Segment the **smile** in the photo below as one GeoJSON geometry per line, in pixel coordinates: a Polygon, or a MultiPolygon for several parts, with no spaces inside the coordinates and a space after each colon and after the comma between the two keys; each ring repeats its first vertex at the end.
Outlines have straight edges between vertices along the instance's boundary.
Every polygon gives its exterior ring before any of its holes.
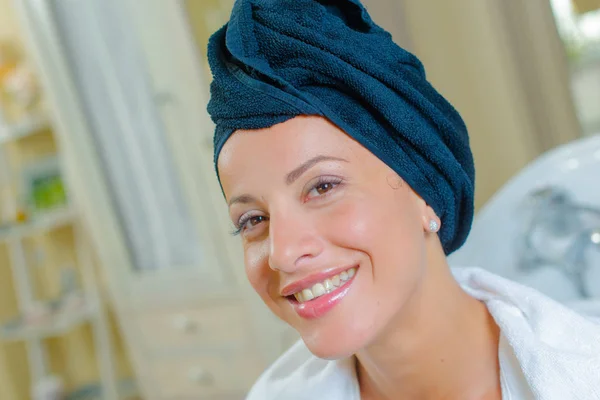
{"type": "Polygon", "coordinates": [[[356,268],[353,267],[346,271],[344,271],[339,274],[315,284],[311,288],[306,288],[301,291],[293,294],[294,296],[299,303],[304,303],[328,294],[341,287],[354,276],[356,272],[356,268]]]}
{"type": "Polygon", "coordinates": [[[357,266],[338,272],[334,275],[328,274],[320,274],[311,278],[300,281],[288,286],[283,293],[293,308],[300,317],[307,319],[313,319],[322,317],[344,299],[348,293],[354,280],[358,272],[358,266],[357,266]]]}

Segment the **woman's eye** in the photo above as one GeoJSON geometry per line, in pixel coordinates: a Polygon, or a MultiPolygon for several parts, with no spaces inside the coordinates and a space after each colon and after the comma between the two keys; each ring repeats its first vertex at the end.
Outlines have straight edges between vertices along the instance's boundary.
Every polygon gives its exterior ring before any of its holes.
{"type": "Polygon", "coordinates": [[[308,196],[308,198],[321,196],[326,194],[340,184],[339,180],[334,182],[332,181],[330,182],[320,182],[318,183],[309,191],[308,196]]]}
{"type": "Polygon", "coordinates": [[[334,184],[332,183],[323,183],[316,187],[315,190],[316,190],[318,194],[323,194],[327,192],[334,187],[334,184]]]}
{"type": "Polygon", "coordinates": [[[264,216],[251,216],[253,217],[242,218],[239,222],[238,227],[233,233],[233,235],[238,235],[245,231],[249,229],[251,229],[263,222],[268,220],[268,218],[264,216]]]}
{"type": "Polygon", "coordinates": [[[266,217],[262,216],[254,216],[256,217],[252,217],[247,221],[246,225],[248,226],[249,225],[252,227],[257,225],[266,220],[266,217]]]}

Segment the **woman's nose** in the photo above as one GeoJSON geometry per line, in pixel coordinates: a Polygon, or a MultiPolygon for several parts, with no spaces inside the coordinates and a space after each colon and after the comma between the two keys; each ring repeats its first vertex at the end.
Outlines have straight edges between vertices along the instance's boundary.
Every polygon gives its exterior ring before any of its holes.
{"type": "Polygon", "coordinates": [[[301,215],[294,215],[288,212],[286,215],[275,215],[271,214],[269,224],[269,265],[271,269],[291,273],[314,260],[322,251],[322,240],[319,235],[317,227],[309,221],[311,219],[301,215]]]}

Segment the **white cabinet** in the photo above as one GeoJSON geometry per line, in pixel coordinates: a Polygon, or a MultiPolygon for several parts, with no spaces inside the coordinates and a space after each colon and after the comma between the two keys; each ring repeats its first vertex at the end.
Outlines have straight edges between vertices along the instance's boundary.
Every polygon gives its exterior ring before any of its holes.
{"type": "Polygon", "coordinates": [[[265,358],[253,344],[254,340],[250,318],[241,301],[224,300],[217,303],[211,302],[194,306],[160,308],[152,311],[134,312],[127,315],[139,338],[138,346],[144,360],[142,384],[147,390],[162,399],[197,398],[203,399],[215,396],[231,396],[240,400],[265,367],[265,358]]]}
{"type": "Polygon", "coordinates": [[[196,347],[202,347],[211,350],[239,350],[246,344],[248,327],[244,310],[241,304],[219,304],[202,307],[177,309],[169,309],[150,312],[146,311],[133,316],[136,320],[143,346],[150,352],[157,354],[193,351],[196,347]]]}

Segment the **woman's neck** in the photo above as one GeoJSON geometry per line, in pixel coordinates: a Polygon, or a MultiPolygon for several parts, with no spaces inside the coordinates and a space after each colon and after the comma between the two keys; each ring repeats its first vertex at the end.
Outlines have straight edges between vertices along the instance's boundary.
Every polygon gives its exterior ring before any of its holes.
{"type": "Polygon", "coordinates": [[[499,329],[484,304],[466,294],[454,279],[444,257],[440,257],[436,265],[431,265],[411,299],[402,312],[376,341],[356,354],[358,375],[362,399],[377,400],[400,399],[432,399],[497,400],[501,399],[498,358],[499,329]]]}

